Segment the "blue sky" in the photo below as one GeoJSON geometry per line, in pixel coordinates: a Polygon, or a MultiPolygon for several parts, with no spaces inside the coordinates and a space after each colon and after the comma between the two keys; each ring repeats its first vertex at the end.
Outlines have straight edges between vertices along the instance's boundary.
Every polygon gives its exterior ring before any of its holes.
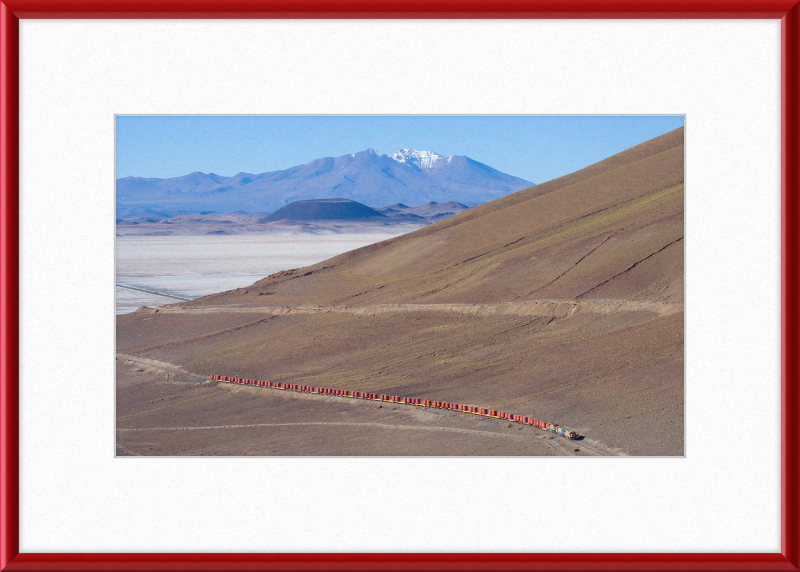
{"type": "Polygon", "coordinates": [[[434,151],[442,155],[465,155],[508,174],[536,183],[541,183],[572,172],[647,140],[682,126],[684,116],[288,116],[117,116],[116,121],[116,178],[131,176],[165,178],[184,175],[195,171],[230,176],[240,172],[261,173],[285,169],[323,157],[346,155],[370,148],[389,154],[403,148],[434,151]]]}

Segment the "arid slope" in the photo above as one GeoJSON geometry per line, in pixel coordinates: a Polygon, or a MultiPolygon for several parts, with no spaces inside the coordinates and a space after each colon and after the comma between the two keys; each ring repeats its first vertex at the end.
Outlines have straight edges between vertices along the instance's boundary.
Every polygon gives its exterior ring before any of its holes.
{"type": "Polygon", "coordinates": [[[181,365],[198,374],[215,373],[452,401],[492,407],[561,423],[596,441],[629,454],[681,455],[683,444],[683,129],[679,129],[577,172],[469,210],[418,231],[347,253],[311,267],[276,274],[248,287],[165,308],[117,317],[117,351],[181,365]]]}
{"type": "Polygon", "coordinates": [[[527,189],[467,211],[412,233],[356,250],[286,276],[262,280],[249,289],[214,296],[214,303],[234,301],[263,304],[335,304],[465,302],[478,303],[517,300],[603,298],[675,302],[683,301],[683,132],[681,128],[568,176],[527,189]]]}

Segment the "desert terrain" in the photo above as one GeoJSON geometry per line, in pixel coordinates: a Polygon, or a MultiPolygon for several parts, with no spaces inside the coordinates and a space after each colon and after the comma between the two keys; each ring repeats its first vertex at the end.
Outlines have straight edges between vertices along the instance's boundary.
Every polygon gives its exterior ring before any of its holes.
{"type": "Polygon", "coordinates": [[[599,455],[683,455],[683,367],[683,129],[678,129],[572,174],[461,212],[417,231],[348,252],[315,265],[277,272],[247,287],[117,317],[117,454],[134,455],[599,455]],[[499,420],[415,407],[241,387],[209,381],[210,373],[457,402],[533,416],[576,430],[582,440],[548,439],[544,431],[499,420]]]}

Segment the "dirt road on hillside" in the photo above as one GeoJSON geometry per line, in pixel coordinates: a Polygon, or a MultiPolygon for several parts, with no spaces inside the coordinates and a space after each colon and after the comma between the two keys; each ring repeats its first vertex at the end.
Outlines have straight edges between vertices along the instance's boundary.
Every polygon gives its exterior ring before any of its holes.
{"type": "Polygon", "coordinates": [[[146,308],[138,311],[145,312],[191,314],[240,313],[260,313],[277,315],[335,313],[359,315],[368,315],[409,312],[440,312],[479,316],[546,316],[567,317],[579,313],[602,314],[606,315],[618,312],[648,312],[664,316],[684,311],[684,304],[614,300],[537,300],[535,301],[495,303],[487,304],[388,304],[361,306],[268,306],[244,305],[206,306],[199,307],[165,306],[157,308],[146,308]]]}

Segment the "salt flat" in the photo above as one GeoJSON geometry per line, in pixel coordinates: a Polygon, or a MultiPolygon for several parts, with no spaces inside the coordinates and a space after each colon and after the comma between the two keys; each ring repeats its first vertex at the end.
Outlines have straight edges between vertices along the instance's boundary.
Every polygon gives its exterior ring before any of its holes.
{"type": "MultiPolygon", "coordinates": [[[[182,236],[116,236],[116,280],[117,284],[193,299],[210,294],[246,286],[277,271],[311,265],[342,253],[400,235],[406,231],[393,233],[311,235],[301,234],[182,236]]],[[[116,287],[116,314],[131,313],[141,306],[153,306],[177,302],[178,300],[125,288],[116,287]]]]}

